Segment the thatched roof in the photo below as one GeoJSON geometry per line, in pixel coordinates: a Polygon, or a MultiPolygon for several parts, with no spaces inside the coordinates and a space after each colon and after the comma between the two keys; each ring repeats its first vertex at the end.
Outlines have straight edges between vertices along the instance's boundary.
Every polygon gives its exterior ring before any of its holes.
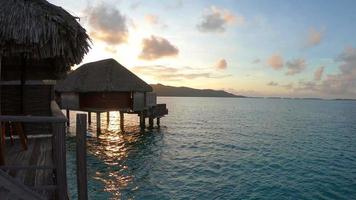
{"type": "Polygon", "coordinates": [[[60,7],[54,5],[44,0],[0,0],[0,56],[5,57],[16,57],[23,56],[31,60],[52,58],[64,68],[68,69],[68,67],[81,62],[84,56],[89,50],[89,38],[85,30],[78,22],[76,18],[60,7]]]}
{"type": "Polygon", "coordinates": [[[56,86],[56,91],[61,92],[77,92],[81,93],[90,92],[128,92],[132,91],[143,92],[152,92],[152,87],[146,83],[130,71],[113,59],[106,59],[102,60],[85,64],[78,68],[67,76],[67,78],[59,82],[56,86]]]}

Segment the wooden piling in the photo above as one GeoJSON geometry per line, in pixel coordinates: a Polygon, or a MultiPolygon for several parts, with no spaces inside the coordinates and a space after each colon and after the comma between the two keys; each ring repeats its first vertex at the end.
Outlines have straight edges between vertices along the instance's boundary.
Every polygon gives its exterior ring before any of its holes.
{"type": "Polygon", "coordinates": [[[160,127],[160,118],[157,118],[157,126],[160,127]]]}
{"type": "Polygon", "coordinates": [[[87,118],[85,114],[77,114],[76,121],[76,145],[77,177],[77,178],[78,200],[87,200],[88,198],[87,181],[87,164],[86,157],[87,156],[86,149],[86,133],[87,121],[86,123],[87,118]]]}
{"type": "Polygon", "coordinates": [[[66,109],[66,111],[67,123],[66,121],[68,128],[70,125],[70,110],[68,109],[66,109]]]}
{"type": "Polygon", "coordinates": [[[124,130],[124,112],[120,111],[120,128],[123,133],[124,130]]]}
{"type": "Polygon", "coordinates": [[[90,126],[91,122],[91,112],[88,112],[88,123],[90,126]]]}
{"type": "Polygon", "coordinates": [[[145,129],[145,117],[144,112],[141,112],[140,115],[140,127],[141,129],[145,129]]]}
{"type": "Polygon", "coordinates": [[[96,118],[97,124],[97,135],[98,137],[101,133],[101,123],[100,112],[97,112],[96,115],[97,120],[96,118]]]}
{"type": "Polygon", "coordinates": [[[107,120],[107,124],[109,125],[110,121],[110,112],[107,112],[107,118],[106,116],[107,120]]]}
{"type": "Polygon", "coordinates": [[[152,129],[154,125],[154,118],[150,117],[149,118],[149,128],[152,129]]]}

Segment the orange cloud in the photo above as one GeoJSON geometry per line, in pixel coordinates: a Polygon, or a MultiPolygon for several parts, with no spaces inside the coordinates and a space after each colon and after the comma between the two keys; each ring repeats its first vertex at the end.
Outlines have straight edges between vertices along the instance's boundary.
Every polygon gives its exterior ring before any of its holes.
{"type": "Polygon", "coordinates": [[[272,68],[276,70],[278,70],[282,68],[283,68],[284,62],[282,56],[278,54],[274,54],[267,60],[267,64],[272,68]]]}
{"type": "Polygon", "coordinates": [[[179,52],[178,48],[172,44],[166,39],[161,37],[155,36],[152,35],[150,38],[147,38],[143,39],[142,44],[143,47],[140,55],[139,56],[140,59],[147,60],[153,60],[158,59],[164,57],[172,56],[176,56],[180,53],[179,52]]]}
{"type": "Polygon", "coordinates": [[[324,66],[320,66],[322,67],[317,68],[315,72],[314,73],[314,80],[319,81],[322,79],[323,74],[324,70],[324,66]]]}
{"type": "Polygon", "coordinates": [[[226,60],[224,59],[222,59],[218,61],[216,65],[216,68],[220,70],[225,70],[226,69],[228,65],[226,60]]]}
{"type": "Polygon", "coordinates": [[[129,33],[128,34],[127,20],[125,16],[121,14],[119,10],[112,6],[103,3],[97,6],[91,7],[86,9],[86,13],[88,14],[88,18],[89,24],[93,30],[90,32],[90,36],[97,39],[105,42],[110,45],[114,45],[123,43],[127,42],[128,37],[129,33]]]}
{"type": "Polygon", "coordinates": [[[312,27],[309,31],[306,42],[306,46],[308,47],[312,47],[317,45],[320,44],[323,36],[323,32],[321,31],[319,31],[313,28],[312,27]]]}

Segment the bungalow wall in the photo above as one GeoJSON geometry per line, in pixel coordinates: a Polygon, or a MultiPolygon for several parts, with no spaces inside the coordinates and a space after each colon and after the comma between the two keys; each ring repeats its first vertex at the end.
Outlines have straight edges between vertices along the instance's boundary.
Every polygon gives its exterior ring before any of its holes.
{"type": "Polygon", "coordinates": [[[124,110],[141,111],[145,109],[147,105],[146,98],[146,93],[142,92],[94,92],[82,93],[64,92],[60,94],[61,109],[65,109],[78,110],[88,111],[92,110],[93,111],[101,111],[124,110]]]}

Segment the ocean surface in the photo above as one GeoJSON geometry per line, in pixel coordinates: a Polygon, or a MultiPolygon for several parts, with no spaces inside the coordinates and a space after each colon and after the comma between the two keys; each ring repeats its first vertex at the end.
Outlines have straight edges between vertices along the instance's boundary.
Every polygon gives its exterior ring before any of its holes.
{"type": "MultiPolygon", "coordinates": [[[[167,104],[170,114],[161,120],[162,128],[139,132],[137,115],[125,115],[126,133],[119,132],[118,113],[112,112],[110,116],[110,123],[106,124],[106,114],[101,116],[103,133],[98,139],[95,132],[95,115],[88,133],[88,157],[89,199],[96,199],[203,199],[356,199],[356,101],[299,100],[236,98],[195,98],[163,97],[158,101],[167,104]]],[[[70,195],[76,199],[75,152],[75,138],[68,137],[68,172],[70,195]]],[[[75,129],[75,114],[73,111],[70,131],[72,136],[75,129]]]]}

